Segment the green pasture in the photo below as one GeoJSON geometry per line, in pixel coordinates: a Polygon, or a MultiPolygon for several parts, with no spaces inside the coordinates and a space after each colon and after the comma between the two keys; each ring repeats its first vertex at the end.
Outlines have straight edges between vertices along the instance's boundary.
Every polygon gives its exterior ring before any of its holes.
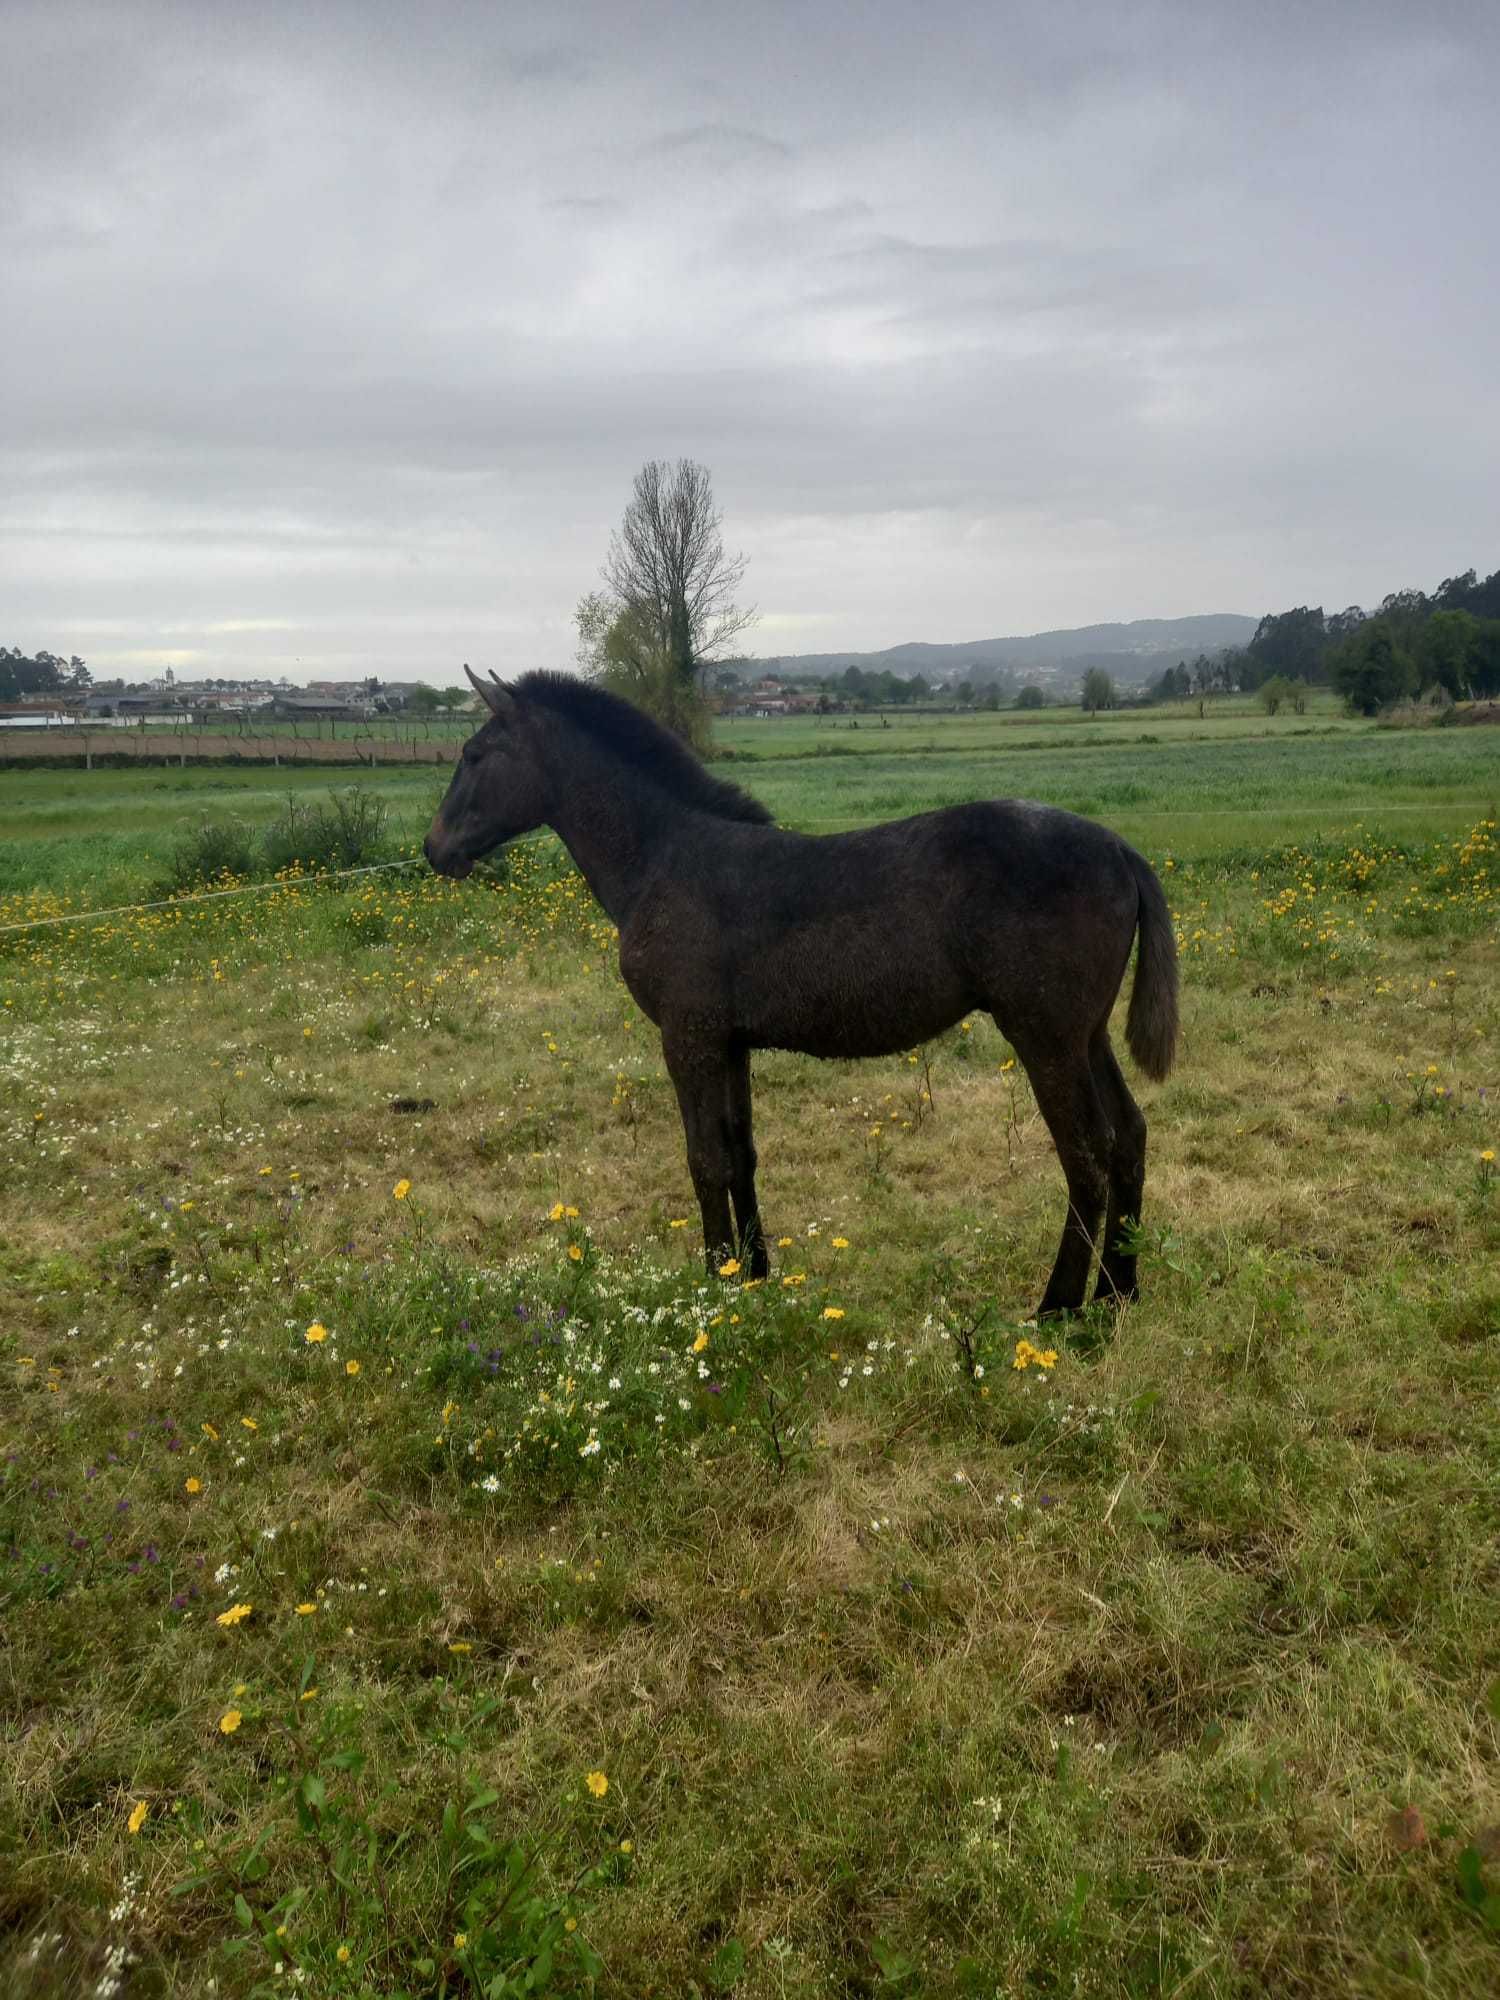
{"type": "MultiPolygon", "coordinates": [[[[1500,733],[1483,729],[1391,730],[1325,713],[1268,718],[1256,705],[1225,702],[1200,721],[1194,704],[1094,717],[1058,712],[894,719],[892,727],[776,719],[721,724],[717,739],[734,760],[728,770],[791,827],[820,833],[979,798],[1022,795],[1103,819],[1152,855],[1207,856],[1286,839],[1306,840],[1363,826],[1396,836],[1457,827],[1500,797],[1500,733]]],[[[393,843],[418,843],[447,779],[432,769],[214,766],[0,772],[0,895],[42,888],[103,904],[141,892],[160,871],[173,840],[209,818],[237,817],[261,827],[299,801],[353,784],[388,802],[393,843]]]]}
{"type": "Polygon", "coordinates": [[[1025,711],[1013,709],[927,714],[895,708],[878,714],[720,719],[715,728],[716,741],[736,754],[757,757],[886,754],[909,751],[974,752],[1088,741],[1102,732],[1106,738],[1143,732],[1176,741],[1357,733],[1371,725],[1346,713],[1343,704],[1326,691],[1313,691],[1301,715],[1288,708],[1269,717],[1261,703],[1251,697],[1219,696],[1197,701],[1164,703],[1144,709],[1088,714],[1078,704],[1025,711]]]}

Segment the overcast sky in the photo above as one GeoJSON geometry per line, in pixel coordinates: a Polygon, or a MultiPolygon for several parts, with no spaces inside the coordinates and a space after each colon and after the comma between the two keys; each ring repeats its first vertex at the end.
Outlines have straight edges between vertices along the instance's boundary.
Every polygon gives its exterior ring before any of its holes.
{"type": "Polygon", "coordinates": [[[761,654],[973,638],[1109,619],[1364,601],[1500,557],[1500,6],[1321,0],[1316,4],[895,4],[684,4],[210,4],[0,3],[0,642],[84,654],[95,670],[454,676],[463,659],[509,671],[571,661],[573,607],[596,575],[642,460],[688,454],[707,464],[760,621],[750,647],[761,654]]]}

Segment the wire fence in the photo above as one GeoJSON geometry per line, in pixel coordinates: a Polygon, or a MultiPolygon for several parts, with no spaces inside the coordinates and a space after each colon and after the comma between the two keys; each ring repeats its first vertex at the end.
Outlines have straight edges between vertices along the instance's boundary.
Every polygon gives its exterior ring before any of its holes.
{"type": "Polygon", "coordinates": [[[0,935],[62,925],[94,928],[115,917],[161,909],[178,909],[188,904],[274,891],[292,886],[315,886],[338,880],[424,865],[419,856],[404,860],[363,866],[307,876],[236,885],[222,889],[193,892],[166,898],[97,910],[80,911],[0,925],[0,935]]]}
{"type": "MultiPolygon", "coordinates": [[[[115,917],[161,909],[178,909],[188,904],[273,891],[291,886],[286,879],[241,884],[223,889],[200,891],[100,910],[88,910],[0,925],[0,935],[64,925],[95,927],[115,917]]],[[[1325,805],[1304,807],[1180,808],[1143,812],[1131,810],[1121,815],[1135,819],[1185,819],[1311,816],[1326,818],[1332,809],[1325,805]]],[[[1484,811],[1455,802],[1432,804],[1376,802],[1339,805],[1338,815],[1453,812],[1484,811]]],[[[344,879],[424,865],[421,857],[296,877],[296,886],[316,886],[344,879]]],[[[799,822],[802,829],[817,825],[844,826],[843,820],[813,819],[799,822]]]]}

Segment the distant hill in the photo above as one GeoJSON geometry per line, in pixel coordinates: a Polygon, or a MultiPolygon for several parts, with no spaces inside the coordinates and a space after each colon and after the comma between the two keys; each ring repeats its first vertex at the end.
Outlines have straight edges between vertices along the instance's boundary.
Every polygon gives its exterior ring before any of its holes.
{"type": "Polygon", "coordinates": [[[764,670],[796,678],[836,675],[852,665],[868,671],[888,670],[906,679],[918,673],[932,679],[1021,680],[1031,677],[1047,681],[1067,679],[1100,665],[1126,683],[1145,682],[1180,660],[1248,644],[1259,620],[1235,614],[1207,614],[1173,619],[1148,619],[949,644],[910,642],[873,652],[846,651],[781,657],[757,662],[764,670]]]}

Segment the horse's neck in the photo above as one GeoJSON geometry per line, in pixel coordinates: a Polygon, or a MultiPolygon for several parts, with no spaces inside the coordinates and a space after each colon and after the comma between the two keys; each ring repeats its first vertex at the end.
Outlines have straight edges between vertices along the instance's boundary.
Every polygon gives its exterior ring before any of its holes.
{"type": "Polygon", "coordinates": [[[557,730],[549,747],[552,800],[549,822],[563,842],[594,895],[618,928],[626,921],[638,893],[652,873],[658,857],[684,829],[677,822],[688,820],[688,810],[659,788],[644,781],[629,765],[582,732],[557,730]]]}

